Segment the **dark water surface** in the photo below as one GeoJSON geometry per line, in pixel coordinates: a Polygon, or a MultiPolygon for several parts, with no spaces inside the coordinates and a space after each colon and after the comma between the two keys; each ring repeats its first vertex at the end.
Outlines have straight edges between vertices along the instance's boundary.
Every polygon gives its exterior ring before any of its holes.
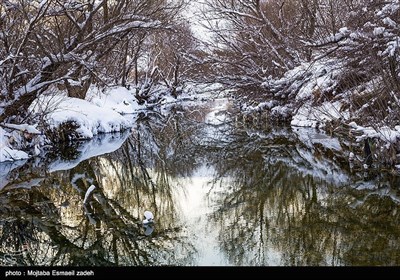
{"type": "Polygon", "coordinates": [[[376,174],[372,176],[359,175],[337,156],[343,148],[343,143],[311,129],[269,128],[257,130],[246,130],[230,118],[229,105],[225,99],[183,109],[177,108],[169,116],[149,115],[140,119],[132,130],[121,134],[102,135],[95,139],[60,151],[57,155],[25,162],[0,164],[0,266],[60,266],[140,266],[167,265],[197,266],[208,265],[231,266],[286,266],[309,265],[315,266],[400,265],[400,187],[398,179],[376,174]],[[142,224],[144,210],[151,210],[155,217],[155,225],[145,228],[142,224]],[[83,203],[86,191],[92,183],[97,186],[87,204],[83,203]]]}

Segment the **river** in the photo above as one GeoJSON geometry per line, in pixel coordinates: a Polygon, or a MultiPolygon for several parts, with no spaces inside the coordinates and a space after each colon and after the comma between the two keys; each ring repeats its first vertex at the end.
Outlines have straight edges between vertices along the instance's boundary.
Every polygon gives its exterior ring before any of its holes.
{"type": "Polygon", "coordinates": [[[339,156],[345,148],[344,141],[315,130],[284,127],[264,127],[249,129],[233,118],[234,114],[227,98],[178,106],[168,114],[147,113],[139,115],[134,129],[122,133],[101,135],[90,141],[84,141],[29,161],[0,164],[0,266],[144,266],[167,265],[190,266],[317,266],[400,265],[400,193],[398,177],[379,174],[367,174],[354,169],[345,158],[339,156]],[[150,226],[142,226],[143,214],[147,209],[154,214],[155,223],[150,226]],[[84,194],[92,184],[96,187],[84,205],[84,194]]]}

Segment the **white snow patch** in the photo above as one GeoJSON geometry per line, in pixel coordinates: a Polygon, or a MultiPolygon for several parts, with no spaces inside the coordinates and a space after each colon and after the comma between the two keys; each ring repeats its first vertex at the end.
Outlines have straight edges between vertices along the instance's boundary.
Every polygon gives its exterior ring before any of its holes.
{"type": "Polygon", "coordinates": [[[373,34],[376,36],[381,35],[385,32],[385,28],[383,27],[375,27],[373,31],[373,34]]]}
{"type": "Polygon", "coordinates": [[[9,161],[21,160],[30,158],[29,157],[29,155],[25,152],[19,150],[15,150],[8,147],[5,147],[0,150],[0,162],[9,161]]]}
{"type": "Polygon", "coordinates": [[[399,138],[400,140],[400,126],[396,126],[394,127],[396,128],[392,129],[391,128],[386,126],[380,127],[365,127],[357,125],[355,122],[352,122],[348,124],[352,129],[354,131],[358,132],[362,132],[362,136],[357,136],[357,141],[361,141],[367,137],[380,139],[385,142],[388,143],[396,143],[399,138]]]}
{"type": "Polygon", "coordinates": [[[11,135],[4,130],[4,129],[0,127],[0,162],[11,161],[21,160],[28,159],[29,155],[25,152],[11,148],[10,137],[11,135]]]}
{"type": "Polygon", "coordinates": [[[66,122],[74,122],[80,127],[76,130],[79,134],[79,138],[86,139],[91,139],[95,135],[102,133],[117,132],[132,127],[133,124],[131,116],[124,116],[135,113],[144,107],[138,105],[133,92],[123,87],[114,87],[103,92],[92,85],[87,94],[86,100],[67,97],[62,94],[50,96],[42,96],[35,101],[29,109],[34,113],[42,114],[45,112],[47,125],[52,128],[56,128],[66,122]]]}
{"type": "Polygon", "coordinates": [[[42,133],[38,130],[36,128],[37,125],[20,124],[21,125],[11,124],[6,124],[8,123],[2,125],[6,126],[5,127],[21,131],[32,134],[40,134],[42,133]]]}
{"type": "MultiPolygon", "coordinates": [[[[119,132],[132,127],[136,120],[136,113],[147,108],[147,104],[139,105],[135,96],[135,89],[129,90],[124,87],[117,86],[105,90],[101,90],[93,86],[89,90],[85,100],[67,97],[65,92],[56,91],[56,94],[41,95],[29,108],[32,114],[36,114],[44,117],[45,124],[51,128],[56,129],[62,124],[66,122],[74,122],[78,127],[76,130],[78,139],[90,139],[100,133],[119,132]]],[[[9,133],[2,128],[0,131],[0,162],[7,161],[11,161],[29,158],[27,153],[13,148],[13,145],[22,149],[20,144],[25,142],[23,137],[14,133],[9,133]],[[11,138],[14,143],[9,143],[11,138]]],[[[185,92],[177,99],[173,99],[166,88],[160,86],[153,89],[152,96],[153,100],[149,101],[150,103],[160,101],[157,105],[167,108],[169,104],[175,103],[179,99],[186,99],[190,97],[185,92]]],[[[24,133],[40,135],[41,133],[35,126],[26,124],[16,125],[9,124],[8,128],[24,133]]],[[[35,154],[40,153],[40,145],[43,145],[44,138],[37,139],[42,143],[35,143],[34,149],[35,154]]]]}
{"type": "Polygon", "coordinates": [[[324,127],[326,122],[339,119],[339,118],[346,119],[348,118],[348,113],[340,110],[343,105],[340,101],[332,102],[328,102],[328,101],[319,106],[313,106],[309,103],[305,103],[302,107],[299,108],[297,112],[293,117],[291,123],[292,126],[307,127],[324,127]]]}
{"type": "Polygon", "coordinates": [[[124,87],[115,87],[103,93],[98,89],[92,86],[87,93],[87,100],[101,108],[105,108],[110,109],[121,114],[134,114],[139,110],[144,108],[138,104],[135,97],[133,92],[128,90],[124,87]]]}

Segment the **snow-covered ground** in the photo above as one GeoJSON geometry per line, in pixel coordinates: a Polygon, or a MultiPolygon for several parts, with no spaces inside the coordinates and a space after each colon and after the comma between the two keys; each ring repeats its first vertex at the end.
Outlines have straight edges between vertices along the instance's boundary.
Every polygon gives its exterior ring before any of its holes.
{"type": "MultiPolygon", "coordinates": [[[[132,127],[136,121],[135,114],[147,108],[147,104],[139,105],[136,99],[134,90],[129,90],[123,87],[113,87],[106,90],[101,90],[95,87],[91,87],[88,92],[85,100],[75,98],[67,97],[65,93],[57,92],[57,94],[42,95],[31,105],[30,109],[33,115],[41,116],[43,124],[48,128],[56,130],[61,125],[67,122],[72,123],[77,126],[75,139],[91,139],[96,135],[102,133],[117,132],[126,130],[132,127]]],[[[0,127],[0,162],[23,160],[28,159],[30,156],[39,154],[46,141],[43,131],[37,130],[38,124],[32,125],[27,124],[11,127],[0,127]],[[25,140],[29,138],[29,143],[25,140]]],[[[171,104],[175,103],[177,100],[168,95],[167,91],[160,89],[157,94],[161,94],[158,105],[162,106],[163,112],[167,112],[171,104]]],[[[193,97],[184,92],[178,99],[188,99],[193,97]]]]}
{"type": "Polygon", "coordinates": [[[133,124],[123,115],[135,113],[140,107],[134,99],[132,93],[130,93],[124,88],[114,88],[103,94],[99,94],[95,89],[91,89],[88,93],[86,100],[75,98],[71,98],[64,96],[41,96],[31,107],[32,113],[37,114],[44,115],[46,123],[50,129],[56,129],[62,124],[68,122],[74,122],[79,128],[75,131],[79,134],[78,139],[90,139],[99,133],[104,133],[115,132],[127,129],[133,124]]]}
{"type": "MultiPolygon", "coordinates": [[[[56,95],[42,95],[30,106],[31,113],[43,116],[43,120],[48,128],[55,129],[65,122],[69,121],[74,123],[79,127],[76,132],[78,133],[77,139],[91,139],[95,135],[102,133],[122,131],[132,126],[131,118],[127,117],[126,114],[131,114],[141,108],[133,97],[133,93],[121,87],[115,87],[103,93],[95,88],[91,88],[88,93],[86,100],[68,97],[60,93],[56,95]]],[[[30,156],[27,151],[30,148],[29,143],[25,143],[27,138],[34,142],[35,154],[40,153],[40,148],[44,142],[44,136],[42,132],[37,129],[37,125],[23,125],[12,127],[0,128],[0,162],[21,160],[26,159],[30,156]],[[13,128],[8,132],[6,128],[13,128]]]]}

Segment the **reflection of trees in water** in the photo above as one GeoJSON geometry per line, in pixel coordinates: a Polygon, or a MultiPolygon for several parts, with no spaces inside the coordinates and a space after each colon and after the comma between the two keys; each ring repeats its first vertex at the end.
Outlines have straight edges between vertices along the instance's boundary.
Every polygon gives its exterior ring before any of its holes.
{"type": "MultiPolygon", "coordinates": [[[[141,219],[131,214],[123,207],[119,201],[109,199],[105,196],[101,187],[97,188],[90,202],[85,208],[82,204],[84,189],[80,192],[69,184],[61,181],[62,171],[52,177],[60,180],[60,188],[55,188],[45,183],[41,186],[30,189],[15,189],[1,195],[3,202],[0,213],[2,222],[0,240],[2,257],[0,261],[2,265],[99,265],[103,266],[112,265],[142,265],[168,263],[174,259],[173,252],[168,253],[165,247],[173,241],[184,250],[190,250],[184,239],[176,241],[178,228],[157,228],[152,237],[145,237],[141,224],[141,219]],[[165,254],[161,259],[159,251],[165,254]]],[[[67,173],[73,174],[81,169],[87,170],[82,164],[67,173]]],[[[78,181],[76,187],[82,184],[78,181]]]]}
{"type": "MultiPolygon", "coordinates": [[[[350,207],[345,208],[339,221],[342,230],[342,234],[346,237],[345,242],[342,242],[341,247],[343,262],[352,265],[394,265],[398,266],[400,263],[400,231],[399,224],[400,218],[398,192],[397,197],[393,197],[376,193],[372,193],[368,190],[355,191],[351,189],[347,191],[355,196],[353,197],[362,197],[358,200],[350,207]]],[[[382,185],[377,188],[386,188],[382,185]]]]}
{"type": "Polygon", "coordinates": [[[207,111],[176,112],[166,117],[149,116],[140,121],[127,141],[115,152],[84,161],[72,169],[49,174],[44,167],[33,164],[16,169],[12,182],[0,191],[0,265],[86,265],[90,266],[179,264],[188,265],[195,263],[195,249],[180,222],[175,192],[186,187],[181,185],[184,177],[191,176],[196,169],[205,163],[213,166],[217,173],[210,194],[211,203],[220,207],[210,217],[212,222],[206,226],[219,232],[219,242],[230,263],[237,265],[363,265],[400,264],[399,212],[398,193],[383,193],[383,183],[374,191],[347,186],[337,177],[349,175],[349,171],[342,169],[319,145],[311,151],[300,143],[294,134],[272,130],[263,135],[256,131],[248,131],[221,124],[206,126],[201,124],[207,111]],[[155,214],[156,224],[152,236],[146,236],[141,225],[144,210],[150,210],[155,214]],[[91,183],[97,186],[87,204],[83,206],[83,198],[91,183]]]}
{"type": "MultiPolygon", "coordinates": [[[[179,119],[185,117],[178,114],[176,118],[169,118],[159,122],[141,122],[123,147],[116,152],[82,162],[71,170],[52,173],[41,180],[40,186],[25,189],[17,188],[6,188],[0,192],[0,198],[5,201],[0,207],[1,222],[0,231],[1,257],[0,264],[5,265],[92,265],[98,266],[123,265],[191,264],[192,260],[193,248],[184,231],[176,225],[177,210],[174,202],[173,191],[177,183],[175,178],[192,172],[194,165],[194,159],[190,157],[190,136],[196,128],[184,129],[179,119]],[[152,210],[156,218],[155,231],[149,236],[145,235],[141,223],[144,210],[152,210]],[[91,183],[97,186],[89,203],[83,206],[83,197],[91,183]]],[[[26,171],[27,177],[35,172],[26,171]]]]}
{"type": "MultiPolygon", "coordinates": [[[[322,178],[307,175],[292,166],[308,166],[304,160],[306,151],[297,143],[291,141],[288,135],[285,145],[276,145],[282,138],[244,140],[239,137],[213,156],[217,172],[214,188],[210,195],[220,207],[212,217],[216,227],[220,229],[220,245],[232,264],[239,265],[391,265],[400,264],[400,230],[398,226],[400,204],[387,195],[371,195],[369,190],[357,190],[352,186],[339,186],[333,182],[326,181],[322,178]]],[[[320,155],[325,164],[334,164],[320,155]]]]}
{"type": "Polygon", "coordinates": [[[158,220],[157,227],[169,227],[176,223],[175,218],[177,212],[174,194],[174,190],[182,188],[180,179],[191,175],[197,166],[195,153],[197,153],[192,143],[198,129],[198,125],[186,125],[190,118],[186,113],[176,112],[167,117],[157,116],[151,116],[140,121],[132,134],[121,148],[114,153],[102,158],[98,166],[107,167],[109,174],[111,168],[114,172],[112,179],[103,175],[99,180],[108,185],[117,186],[124,189],[116,193],[118,196],[113,199],[124,201],[129,193],[129,204],[137,206],[132,212],[142,217],[144,210],[149,210],[153,211],[158,220]]]}

